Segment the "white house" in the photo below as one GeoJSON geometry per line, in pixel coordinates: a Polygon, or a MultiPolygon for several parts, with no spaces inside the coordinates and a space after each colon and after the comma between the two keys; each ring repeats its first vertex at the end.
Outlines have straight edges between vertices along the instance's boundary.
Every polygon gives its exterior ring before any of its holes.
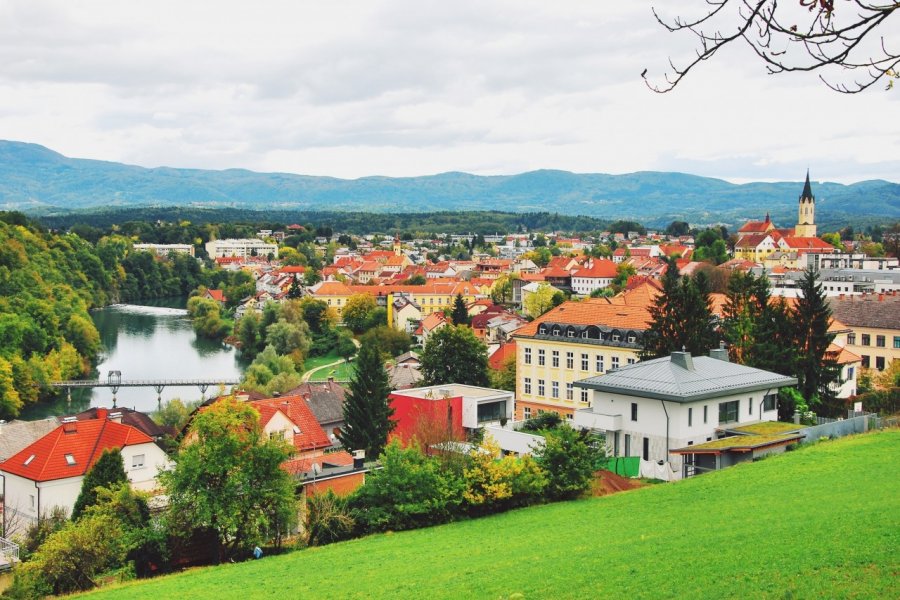
{"type": "Polygon", "coordinates": [[[133,488],[144,491],[151,491],[157,488],[157,474],[170,464],[163,450],[147,435],[134,427],[120,423],[107,409],[99,408],[95,419],[78,420],[74,417],[64,418],[63,423],[49,433],[12,456],[0,465],[0,473],[3,477],[4,517],[4,531],[10,534],[21,531],[58,505],[70,513],[80,492],[84,476],[106,449],[121,449],[125,471],[133,488]]]}
{"type": "MultiPolygon", "coordinates": [[[[693,357],[688,352],[674,352],[668,357],[632,364],[599,376],[576,381],[574,386],[589,390],[592,394],[591,406],[574,412],[574,426],[605,432],[608,455],[613,456],[639,456],[646,461],[666,461],[677,475],[682,472],[682,454],[671,453],[673,449],[712,442],[718,438],[722,429],[767,421],[777,421],[777,395],[779,388],[797,384],[797,379],[729,362],[726,349],[711,350],[711,357],[693,357]]],[[[786,441],[779,438],[770,440],[773,444],[786,441]]]]}
{"type": "Polygon", "coordinates": [[[588,295],[592,292],[598,289],[602,289],[610,285],[617,275],[617,266],[613,261],[602,259],[591,259],[581,268],[572,273],[572,281],[571,286],[574,293],[582,295],[588,295]]]}

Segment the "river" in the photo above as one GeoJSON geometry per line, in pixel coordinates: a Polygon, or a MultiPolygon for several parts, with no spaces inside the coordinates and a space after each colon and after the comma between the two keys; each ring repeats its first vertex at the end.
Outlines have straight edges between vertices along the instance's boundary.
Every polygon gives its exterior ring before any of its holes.
{"type": "MultiPolygon", "coordinates": [[[[91,315],[100,335],[102,349],[99,363],[93,376],[105,381],[110,371],[120,371],[122,380],[151,379],[236,379],[240,377],[244,366],[234,348],[223,343],[197,338],[184,308],[185,298],[148,301],[143,305],[115,305],[92,311],[91,315]]],[[[113,407],[113,394],[110,388],[73,389],[71,404],[67,401],[65,393],[55,400],[32,405],[23,410],[20,419],[32,420],[54,415],[72,414],[90,407],[113,407]]],[[[152,387],[120,388],[116,394],[116,406],[151,412],[158,409],[157,393],[152,387]]],[[[185,400],[197,400],[202,396],[198,387],[170,387],[163,390],[161,396],[162,404],[175,397],[185,400]]],[[[211,388],[207,393],[207,397],[217,389],[211,388]]]]}

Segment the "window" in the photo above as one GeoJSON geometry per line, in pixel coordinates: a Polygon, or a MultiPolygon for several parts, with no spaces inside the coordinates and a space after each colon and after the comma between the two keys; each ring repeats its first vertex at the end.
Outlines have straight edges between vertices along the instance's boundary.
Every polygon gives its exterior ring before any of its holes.
{"type": "Polygon", "coordinates": [[[886,344],[886,339],[884,335],[877,335],[876,338],[876,347],[879,347],[884,348],[886,344]]]}
{"type": "Polygon", "coordinates": [[[603,355],[598,354],[595,361],[596,369],[596,373],[604,373],[604,359],[603,355]]]}
{"type": "Polygon", "coordinates": [[[616,333],[612,335],[612,341],[617,342],[620,340],[620,334],[616,333]]]}
{"type": "Polygon", "coordinates": [[[861,345],[866,346],[867,346],[871,345],[871,341],[870,336],[869,334],[862,334],[861,337],[861,345]]]}
{"type": "Polygon", "coordinates": [[[707,425],[708,419],[708,406],[704,404],[703,411],[703,423],[707,425]]]}
{"type": "Polygon", "coordinates": [[[494,402],[477,405],[477,419],[479,423],[497,421],[506,416],[506,401],[501,401],[497,402],[494,402]]]}
{"type": "Polygon", "coordinates": [[[551,366],[554,368],[558,368],[560,363],[560,355],[558,350],[553,350],[551,354],[551,366]]]}
{"type": "Polygon", "coordinates": [[[581,370],[584,371],[588,371],[589,367],[589,359],[588,354],[582,352],[581,357],[581,370]]]}
{"type": "Polygon", "coordinates": [[[632,335],[629,335],[627,339],[628,342],[631,343],[635,343],[636,339],[636,336],[632,335]]]}
{"type": "Polygon", "coordinates": [[[631,435],[629,434],[625,434],[624,445],[624,456],[630,456],[631,446],[631,435]]]}
{"type": "Polygon", "coordinates": [[[567,337],[572,338],[574,337],[574,333],[575,333],[573,329],[569,329],[567,332],[567,337]]]}
{"type": "Polygon", "coordinates": [[[31,495],[29,496],[30,500],[30,508],[33,510],[35,507],[35,495],[31,495]]]}
{"type": "Polygon", "coordinates": [[[611,368],[614,369],[618,369],[619,367],[619,357],[615,356],[613,356],[611,360],[611,368]]]}
{"type": "Polygon", "coordinates": [[[551,394],[552,398],[557,399],[559,398],[559,382],[555,381],[554,380],[551,384],[551,394]]]}
{"type": "Polygon", "coordinates": [[[581,337],[584,338],[588,338],[588,331],[586,330],[582,332],[581,337]]]}
{"type": "Polygon", "coordinates": [[[637,403],[631,403],[631,421],[635,421],[635,423],[638,419],[638,407],[637,403]]]}
{"type": "Polygon", "coordinates": [[[896,349],[900,349],[900,336],[894,336],[893,339],[893,348],[896,349]]]}
{"type": "Polygon", "coordinates": [[[146,455],[142,454],[132,456],[132,468],[135,469],[144,467],[145,460],[145,456],[146,455]]]}
{"type": "Polygon", "coordinates": [[[539,348],[538,353],[538,365],[541,366],[545,366],[545,350],[539,348]]]}
{"type": "Polygon", "coordinates": [[[24,466],[28,466],[34,459],[36,456],[35,454],[31,454],[23,463],[24,466]]]}
{"type": "Polygon", "coordinates": [[[627,361],[627,363],[628,365],[635,364],[636,360],[637,359],[632,358],[628,358],[627,361]]]}
{"type": "Polygon", "coordinates": [[[574,353],[572,352],[567,352],[566,357],[566,368],[570,370],[574,369],[574,353]]]}
{"type": "Polygon", "coordinates": [[[538,333],[541,334],[547,334],[547,329],[545,325],[540,325],[538,333]]]}
{"type": "Polygon", "coordinates": [[[567,383],[566,386],[566,400],[573,400],[573,394],[574,392],[572,383],[567,383]]]}
{"type": "Polygon", "coordinates": [[[573,414],[571,413],[567,413],[565,416],[568,421],[572,421],[573,419],[573,414]]]}
{"type": "Polygon", "coordinates": [[[855,345],[856,343],[856,334],[854,333],[848,333],[847,337],[847,341],[848,345],[855,345]]]}
{"type": "Polygon", "coordinates": [[[855,372],[855,368],[853,367],[849,367],[847,371],[847,380],[851,382],[854,378],[855,372]]]}
{"type": "Polygon", "coordinates": [[[524,351],[524,364],[528,365],[532,364],[532,349],[530,348],[525,348],[524,351]]]}
{"type": "Polygon", "coordinates": [[[537,386],[537,390],[538,396],[544,397],[545,393],[545,380],[541,379],[538,379],[537,386]]]}
{"type": "Polygon", "coordinates": [[[861,355],[861,366],[864,368],[869,368],[870,366],[870,357],[867,355],[861,355]]]}
{"type": "Polygon", "coordinates": [[[764,397],[763,404],[763,411],[771,411],[777,409],[777,394],[768,394],[764,397]]]}
{"type": "Polygon", "coordinates": [[[649,438],[645,437],[643,439],[643,460],[648,461],[649,459],[649,438]]]}
{"type": "Polygon", "coordinates": [[[725,402],[719,403],[719,424],[734,422],[738,421],[739,401],[735,400],[736,401],[725,402]]]}
{"type": "Polygon", "coordinates": [[[531,407],[527,406],[523,408],[523,416],[526,420],[531,418],[531,407]]]}
{"type": "Polygon", "coordinates": [[[688,427],[691,427],[692,425],[692,411],[693,411],[692,407],[689,407],[688,410],[688,427]]]}
{"type": "Polygon", "coordinates": [[[67,465],[72,466],[74,466],[76,463],[74,456],[71,454],[65,454],[65,458],[67,465]]]}
{"type": "Polygon", "coordinates": [[[753,399],[752,397],[748,399],[748,414],[751,415],[753,414],[753,399]]]}
{"type": "Polygon", "coordinates": [[[580,401],[583,403],[588,403],[589,401],[589,393],[587,389],[583,388],[582,387],[580,394],[580,401]]]}
{"type": "Polygon", "coordinates": [[[532,385],[531,378],[529,377],[525,377],[523,381],[524,394],[531,394],[532,390],[532,385]]]}
{"type": "Polygon", "coordinates": [[[881,356],[879,356],[875,358],[875,368],[880,371],[883,371],[885,368],[885,357],[881,356]]]}

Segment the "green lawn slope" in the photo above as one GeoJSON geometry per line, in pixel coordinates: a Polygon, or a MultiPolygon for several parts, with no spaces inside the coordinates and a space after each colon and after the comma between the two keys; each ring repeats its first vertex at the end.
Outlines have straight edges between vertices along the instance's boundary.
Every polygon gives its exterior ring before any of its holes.
{"type": "Polygon", "coordinates": [[[608,497],[529,508],[497,516],[404,533],[381,535],[241,564],[202,569],[99,591],[95,597],[157,600],[164,598],[639,598],[900,598],[900,431],[892,430],[821,443],[776,457],[673,484],[653,486],[608,497]]]}

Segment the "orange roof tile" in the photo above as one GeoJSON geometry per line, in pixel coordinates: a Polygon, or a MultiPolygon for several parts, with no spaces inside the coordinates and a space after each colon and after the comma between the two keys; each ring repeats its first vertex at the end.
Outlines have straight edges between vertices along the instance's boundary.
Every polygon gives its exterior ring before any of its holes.
{"type": "Polygon", "coordinates": [[[605,259],[595,259],[589,267],[583,267],[572,273],[572,277],[589,278],[615,278],[617,275],[617,265],[612,261],[605,259]]]}
{"type": "Polygon", "coordinates": [[[105,411],[97,411],[103,417],[63,424],[8,459],[0,465],[0,470],[34,481],[47,481],[82,476],[97,460],[104,450],[152,442],[152,438],[134,427],[109,420],[105,411]],[[69,464],[66,456],[71,456],[74,464],[69,464]]]}
{"type": "Polygon", "coordinates": [[[589,298],[579,302],[566,302],[552,309],[540,317],[517,330],[513,335],[517,337],[526,337],[535,335],[540,324],[544,322],[579,325],[601,325],[639,330],[645,330],[649,325],[651,318],[648,308],[643,306],[632,306],[625,304],[614,304],[604,298],[589,298]]]}
{"type": "Polygon", "coordinates": [[[279,411],[283,414],[300,429],[300,433],[296,433],[293,437],[293,445],[300,451],[330,447],[332,443],[315,418],[305,399],[301,396],[284,396],[282,397],[252,401],[248,403],[260,412],[260,421],[263,426],[279,411]]]}

